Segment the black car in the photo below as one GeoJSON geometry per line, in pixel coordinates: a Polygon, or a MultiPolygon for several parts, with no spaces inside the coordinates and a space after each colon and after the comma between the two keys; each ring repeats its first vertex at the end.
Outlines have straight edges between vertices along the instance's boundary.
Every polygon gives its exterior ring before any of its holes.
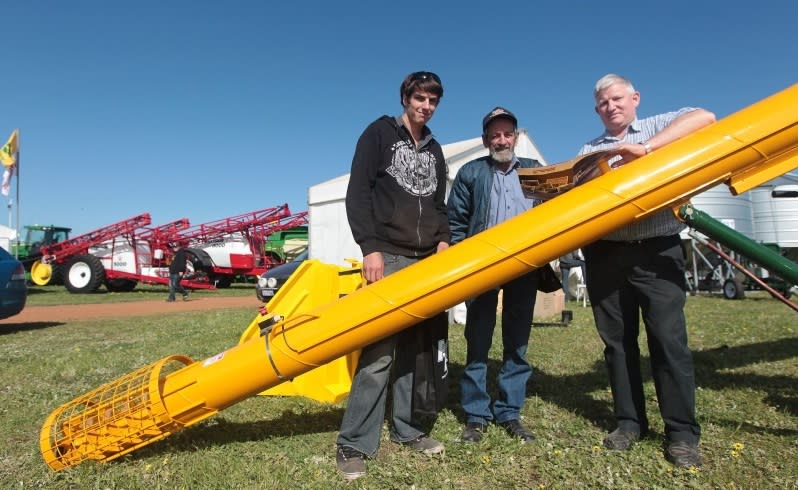
{"type": "Polygon", "coordinates": [[[27,290],[25,275],[25,270],[21,262],[8,253],[5,249],[0,248],[0,319],[11,317],[21,312],[26,304],[27,290]]]}
{"type": "Polygon", "coordinates": [[[285,283],[288,278],[299,266],[302,262],[308,259],[308,251],[305,250],[291,261],[270,269],[262,274],[259,278],[256,287],[256,295],[258,299],[264,302],[268,302],[276,293],[279,288],[285,283]]]}

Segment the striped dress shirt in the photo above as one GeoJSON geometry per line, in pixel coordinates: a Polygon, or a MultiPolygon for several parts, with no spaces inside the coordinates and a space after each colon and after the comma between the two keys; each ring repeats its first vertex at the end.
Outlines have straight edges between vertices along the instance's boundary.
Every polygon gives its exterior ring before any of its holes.
{"type": "MultiPolygon", "coordinates": [[[[673,112],[661,114],[643,119],[635,119],[630,125],[624,137],[620,138],[609,135],[606,131],[600,136],[586,143],[579,151],[579,155],[595,151],[609,149],[623,143],[644,143],[673,122],[677,118],[682,115],[696,110],[696,108],[686,107],[673,112]]],[[[602,239],[613,241],[631,241],[678,234],[686,226],[674,216],[673,211],[669,208],[660,211],[644,219],[625,226],[607,235],[602,239]]],[[[609,163],[611,167],[614,160],[609,163]]],[[[621,158],[616,156],[616,160],[621,158]]]]}

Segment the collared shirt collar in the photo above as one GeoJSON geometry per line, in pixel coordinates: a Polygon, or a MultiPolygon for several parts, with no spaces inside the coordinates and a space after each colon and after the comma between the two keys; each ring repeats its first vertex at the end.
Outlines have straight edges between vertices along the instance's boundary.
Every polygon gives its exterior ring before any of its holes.
{"type": "Polygon", "coordinates": [[[511,172],[516,169],[520,166],[520,162],[517,156],[515,154],[513,157],[512,163],[506,171],[501,171],[498,166],[496,162],[489,156],[488,157],[489,163],[490,161],[491,166],[495,172],[502,172],[506,174],[511,172]]]}
{"type": "Polygon", "coordinates": [[[599,139],[599,142],[617,142],[625,140],[630,133],[637,133],[642,131],[641,124],[638,118],[635,118],[629,125],[623,137],[620,138],[615,136],[610,135],[606,128],[602,135],[599,139]]]}

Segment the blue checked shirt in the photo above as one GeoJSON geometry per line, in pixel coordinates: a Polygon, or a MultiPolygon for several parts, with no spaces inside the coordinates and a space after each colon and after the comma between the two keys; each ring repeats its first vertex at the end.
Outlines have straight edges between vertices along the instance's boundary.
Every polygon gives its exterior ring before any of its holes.
{"type": "MultiPolygon", "coordinates": [[[[610,149],[622,143],[644,143],[673,122],[673,121],[680,116],[698,109],[687,107],[674,112],[670,112],[642,119],[634,119],[623,138],[614,137],[605,132],[600,136],[586,143],[579,151],[579,155],[600,150],[610,149]]],[[[685,228],[684,224],[675,217],[672,210],[668,208],[660,211],[644,219],[625,226],[607,235],[603,239],[613,241],[624,241],[641,240],[655,237],[675,235],[685,228]]],[[[611,166],[614,161],[609,161],[611,166]]]]}
{"type": "Polygon", "coordinates": [[[492,181],[489,204],[489,213],[487,226],[492,227],[525,211],[537,205],[536,200],[530,198],[526,198],[521,187],[519,178],[516,170],[519,166],[519,161],[515,159],[507,172],[500,171],[494,164],[492,168],[494,175],[492,181]]]}

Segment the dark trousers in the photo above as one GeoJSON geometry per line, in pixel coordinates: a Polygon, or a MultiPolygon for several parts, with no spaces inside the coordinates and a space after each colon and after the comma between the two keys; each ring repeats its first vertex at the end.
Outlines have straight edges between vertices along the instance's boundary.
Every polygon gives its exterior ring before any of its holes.
{"type": "Polygon", "coordinates": [[[188,293],[183,287],[181,283],[182,275],[175,273],[170,273],[169,289],[168,300],[173,301],[175,300],[175,293],[178,292],[182,294],[185,299],[188,293]]]}
{"type": "Polygon", "coordinates": [[[597,328],[605,346],[604,354],[614,401],[614,414],[619,428],[647,433],[648,427],[640,368],[640,352],[638,344],[640,313],[646,330],[653,378],[666,435],[670,440],[697,443],[700,437],[700,427],[695,418],[695,384],[693,363],[687,340],[686,324],[683,309],[685,302],[684,255],[679,235],[634,242],[598,241],[583,249],[587,272],[587,287],[597,328]]]}
{"type": "MultiPolygon", "coordinates": [[[[423,424],[414,413],[412,403],[415,362],[417,355],[414,326],[364,347],[361,352],[337,440],[337,445],[352,447],[372,458],[377,454],[381,437],[381,431],[386,412],[386,402],[393,369],[390,439],[396,442],[407,442],[424,434],[423,424]]],[[[415,263],[421,259],[383,253],[384,265],[384,275],[387,276],[415,263]]],[[[420,323],[437,320],[433,318],[420,323]]]]}

